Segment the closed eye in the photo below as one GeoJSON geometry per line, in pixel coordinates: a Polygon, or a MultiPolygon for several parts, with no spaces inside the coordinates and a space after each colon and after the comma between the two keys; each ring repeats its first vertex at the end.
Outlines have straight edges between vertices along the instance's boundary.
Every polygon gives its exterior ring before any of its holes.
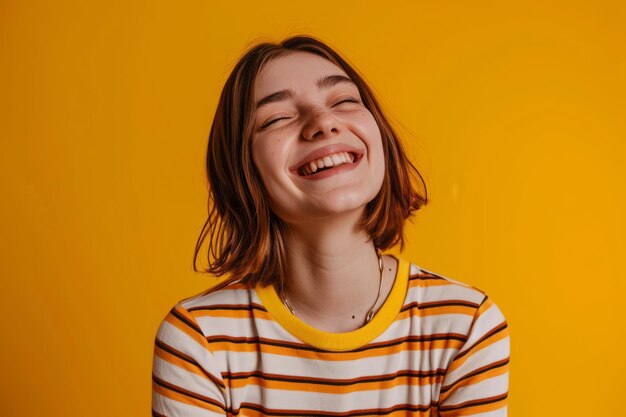
{"type": "MultiPolygon", "coordinates": [[[[350,96],[334,104],[333,107],[341,104],[344,103],[350,102],[351,103],[362,103],[360,102],[362,101],[355,97],[350,96]]],[[[272,119],[268,121],[261,126],[260,125],[260,129],[263,129],[280,120],[287,119],[291,118],[287,116],[282,116],[274,119],[272,119]]]]}
{"type": "Polygon", "coordinates": [[[289,117],[285,116],[281,116],[283,117],[278,117],[274,119],[272,119],[263,124],[260,128],[261,129],[263,129],[276,122],[283,119],[289,119],[289,117]]]}
{"type": "Polygon", "coordinates": [[[356,98],[351,96],[344,99],[335,104],[335,106],[346,102],[358,103],[362,102],[360,100],[356,98]]]}

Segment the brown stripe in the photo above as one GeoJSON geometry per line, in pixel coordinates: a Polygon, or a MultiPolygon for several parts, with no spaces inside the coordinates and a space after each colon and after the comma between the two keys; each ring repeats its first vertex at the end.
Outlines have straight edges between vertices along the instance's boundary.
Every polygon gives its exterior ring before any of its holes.
{"type": "MultiPolygon", "coordinates": [[[[174,327],[179,331],[185,334],[195,341],[204,348],[208,350],[208,345],[205,336],[197,331],[195,328],[189,326],[186,322],[181,320],[177,317],[172,314],[168,314],[165,319],[165,321],[174,327]]],[[[164,337],[164,338],[171,335],[167,334],[164,337]]]]}
{"type": "Polygon", "coordinates": [[[432,275],[433,274],[421,273],[416,273],[418,274],[413,274],[409,276],[409,280],[442,280],[447,281],[444,277],[432,275]]]}
{"type": "Polygon", "coordinates": [[[473,400],[462,403],[449,406],[442,406],[439,408],[440,412],[446,412],[454,410],[458,410],[471,407],[475,407],[488,404],[495,403],[502,401],[506,399],[508,395],[508,393],[503,394],[486,398],[473,400]]]}
{"type": "Polygon", "coordinates": [[[463,378],[456,383],[452,384],[454,388],[440,393],[439,399],[440,403],[446,403],[447,399],[462,388],[465,387],[483,382],[507,374],[509,369],[508,364],[508,358],[507,363],[503,366],[490,367],[482,372],[476,374],[468,378],[463,378]]]}
{"type": "Polygon", "coordinates": [[[503,367],[509,364],[509,356],[507,358],[479,368],[467,374],[460,378],[452,384],[446,386],[442,386],[439,393],[444,393],[463,381],[464,380],[474,377],[478,375],[489,371],[498,368],[503,367]]]}
{"type": "Polygon", "coordinates": [[[443,383],[444,378],[443,371],[437,375],[429,377],[422,378],[411,376],[401,376],[376,381],[364,379],[350,384],[339,384],[340,381],[330,381],[330,383],[323,383],[319,381],[309,382],[297,382],[264,379],[257,377],[252,377],[244,379],[230,380],[226,380],[227,386],[231,389],[238,389],[252,386],[256,386],[263,390],[298,391],[304,393],[326,393],[336,395],[358,392],[371,392],[375,393],[386,390],[402,387],[433,386],[443,383]]]}
{"type": "Polygon", "coordinates": [[[466,341],[467,336],[459,333],[442,333],[438,334],[409,336],[390,340],[385,342],[371,343],[357,349],[345,352],[331,352],[301,343],[278,340],[256,337],[238,337],[223,335],[205,337],[208,343],[252,344],[259,345],[273,346],[292,349],[299,351],[312,351],[322,353],[334,353],[339,355],[384,348],[400,345],[407,343],[415,343],[442,340],[446,341],[450,340],[454,340],[462,342],[466,341]]]}
{"type": "Polygon", "coordinates": [[[158,385],[166,389],[183,395],[219,408],[226,411],[224,405],[218,401],[212,398],[206,397],[196,393],[175,385],[169,383],[159,378],[153,374],[153,381],[158,385]]]}
{"type": "Polygon", "coordinates": [[[266,373],[258,371],[231,373],[222,373],[224,379],[234,380],[239,379],[244,379],[252,377],[256,377],[261,379],[287,382],[330,385],[338,386],[345,385],[350,385],[368,382],[376,382],[392,380],[398,377],[427,378],[431,378],[440,375],[445,375],[445,369],[441,368],[428,371],[420,371],[404,370],[389,374],[377,375],[346,379],[335,379],[319,378],[289,375],[275,374],[266,373]]]}
{"type": "Polygon", "coordinates": [[[155,347],[164,351],[168,353],[173,356],[177,357],[193,366],[197,368],[198,372],[205,376],[209,379],[214,383],[223,389],[225,389],[225,385],[224,382],[209,372],[205,369],[196,361],[192,358],[186,355],[163,342],[158,339],[155,339],[155,347]]]}
{"type": "Polygon", "coordinates": [[[227,310],[248,310],[246,311],[257,310],[267,312],[264,306],[256,303],[249,304],[220,304],[208,305],[189,307],[187,310],[190,312],[194,311],[227,310]]]}
{"type": "MultiPolygon", "coordinates": [[[[505,330],[494,334],[489,338],[483,340],[479,343],[474,345],[469,349],[463,352],[473,351],[471,352],[474,353],[480,350],[489,348],[491,346],[496,343],[507,339],[509,335],[508,329],[503,329],[505,330]]],[[[448,372],[453,371],[463,366],[466,361],[472,357],[469,355],[461,355],[454,358],[448,367],[448,372]]]]}
{"type": "Polygon", "coordinates": [[[201,329],[197,324],[196,322],[182,314],[177,308],[178,307],[174,307],[170,312],[170,314],[200,334],[204,336],[204,335],[201,329]]]}
{"type": "MultiPolygon", "coordinates": [[[[401,415],[406,415],[406,412],[420,413],[418,416],[426,412],[425,416],[430,416],[432,411],[436,409],[436,403],[425,405],[400,404],[387,408],[354,410],[346,412],[332,412],[317,410],[300,410],[294,409],[290,410],[284,409],[269,409],[260,405],[243,402],[240,406],[240,410],[233,410],[233,414],[239,414],[243,409],[259,412],[263,416],[292,416],[296,415],[302,417],[332,417],[355,416],[391,415],[400,411],[401,415]]],[[[248,412],[244,415],[250,415],[248,412]]]]}
{"type": "Polygon", "coordinates": [[[441,307],[428,309],[414,308],[410,308],[400,312],[394,320],[399,321],[404,320],[410,317],[424,317],[446,315],[452,315],[452,314],[468,316],[473,318],[476,313],[476,309],[472,307],[462,306],[445,306],[441,307]]]}
{"type": "Polygon", "coordinates": [[[455,283],[445,280],[411,280],[413,281],[409,281],[409,288],[421,287],[424,288],[436,287],[445,286],[451,286],[456,285],[455,283]]]}
{"type": "Polygon", "coordinates": [[[267,311],[258,309],[203,309],[192,312],[193,316],[197,319],[203,317],[225,318],[236,319],[254,320],[255,319],[269,320],[270,321],[274,320],[270,314],[267,311]]]}
{"type": "Polygon", "coordinates": [[[157,338],[155,338],[155,346],[161,349],[190,363],[194,365],[199,366],[199,365],[194,359],[190,357],[170,346],[165,343],[157,338]]]}
{"type": "Polygon", "coordinates": [[[401,311],[407,310],[411,308],[417,308],[424,309],[444,307],[457,306],[464,307],[468,307],[476,309],[481,305],[476,303],[465,300],[442,300],[444,301],[423,302],[419,303],[415,302],[407,304],[402,307],[401,311]]]}
{"type": "Polygon", "coordinates": [[[331,361],[347,361],[373,357],[380,357],[392,355],[400,353],[404,351],[426,351],[436,349],[454,349],[458,351],[463,345],[462,341],[450,339],[445,340],[407,341],[406,343],[393,346],[375,349],[346,351],[342,352],[312,351],[307,349],[297,349],[285,347],[267,345],[251,344],[234,344],[225,342],[221,343],[214,343],[209,346],[212,351],[247,352],[260,352],[262,354],[269,354],[293,357],[303,359],[307,359],[331,361]]]}
{"type": "Polygon", "coordinates": [[[461,358],[470,352],[481,343],[489,338],[506,329],[508,326],[506,321],[505,321],[496,327],[491,330],[474,343],[470,348],[460,353],[455,357],[455,361],[461,358]]]}

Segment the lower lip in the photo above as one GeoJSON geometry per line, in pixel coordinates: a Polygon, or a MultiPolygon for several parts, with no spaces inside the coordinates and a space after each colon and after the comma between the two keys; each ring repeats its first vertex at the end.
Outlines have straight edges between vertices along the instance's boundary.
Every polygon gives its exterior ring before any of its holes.
{"type": "Polygon", "coordinates": [[[339,174],[350,171],[356,168],[356,166],[361,162],[362,157],[355,162],[347,164],[344,164],[338,167],[329,169],[309,175],[305,176],[298,176],[301,178],[308,180],[319,180],[323,179],[339,174]]]}

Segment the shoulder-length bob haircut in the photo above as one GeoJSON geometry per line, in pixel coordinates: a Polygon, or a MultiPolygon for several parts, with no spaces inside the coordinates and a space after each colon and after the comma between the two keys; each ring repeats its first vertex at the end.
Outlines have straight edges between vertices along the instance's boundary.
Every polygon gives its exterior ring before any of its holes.
{"type": "Polygon", "coordinates": [[[364,105],[373,115],[380,129],[385,160],[385,175],[381,189],[375,198],[367,204],[361,228],[369,234],[376,248],[386,250],[400,243],[400,250],[404,248],[404,221],[427,203],[426,187],[422,176],[407,157],[397,135],[385,116],[372,91],[358,72],[336,52],[320,40],[309,36],[293,36],[279,43],[264,42],[250,48],[237,62],[227,80],[220,96],[210,133],[206,158],[206,167],[209,186],[209,214],[197,241],[193,262],[194,271],[229,277],[228,281],[238,281],[249,286],[280,284],[286,278],[284,235],[287,225],[269,207],[264,188],[251,158],[251,140],[255,115],[254,86],[257,75],[268,62],[278,57],[297,51],[312,53],[330,61],[343,70],[357,85],[364,105]],[[197,268],[197,261],[203,242],[208,239],[208,267],[200,272],[197,268]]]}

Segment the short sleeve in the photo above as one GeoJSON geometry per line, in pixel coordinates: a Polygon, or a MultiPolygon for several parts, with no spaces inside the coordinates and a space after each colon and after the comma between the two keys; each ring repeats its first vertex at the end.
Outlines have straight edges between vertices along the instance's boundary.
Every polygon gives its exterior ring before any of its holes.
{"type": "Polygon", "coordinates": [[[507,402],[509,379],[510,342],[508,325],[501,311],[489,297],[485,296],[474,316],[468,336],[464,344],[454,357],[447,368],[440,392],[438,410],[441,417],[464,416],[487,417],[507,417],[507,402]]]}
{"type": "Polygon", "coordinates": [[[155,340],[153,361],[152,390],[152,417],[166,416],[171,417],[194,417],[225,416],[227,408],[225,390],[225,386],[214,355],[210,350],[204,334],[192,315],[178,303],[168,314],[160,325],[155,340]]]}

